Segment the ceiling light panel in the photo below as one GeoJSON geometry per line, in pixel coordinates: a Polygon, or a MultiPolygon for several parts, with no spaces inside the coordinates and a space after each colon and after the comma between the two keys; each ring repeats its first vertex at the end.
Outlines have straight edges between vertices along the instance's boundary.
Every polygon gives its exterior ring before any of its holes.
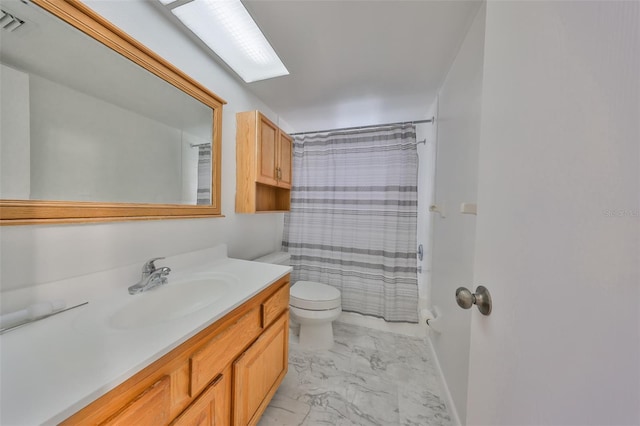
{"type": "MultiPolygon", "coordinates": [[[[290,74],[247,11],[240,0],[196,0],[171,9],[172,13],[238,74],[246,82],[252,82],[290,74]]],[[[163,2],[168,0],[158,0],[163,2]]]]}

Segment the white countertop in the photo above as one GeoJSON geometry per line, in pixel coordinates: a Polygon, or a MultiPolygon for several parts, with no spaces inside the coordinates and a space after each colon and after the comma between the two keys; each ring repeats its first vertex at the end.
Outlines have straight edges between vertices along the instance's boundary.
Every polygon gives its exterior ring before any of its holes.
{"type": "MultiPolygon", "coordinates": [[[[172,267],[168,285],[200,276],[213,273],[220,277],[229,277],[231,284],[218,300],[186,316],[130,330],[116,330],[106,323],[105,314],[125,305],[135,298],[145,297],[144,293],[132,296],[126,291],[131,281],[105,288],[89,300],[89,304],[24,326],[0,336],[0,401],[0,422],[3,426],[49,424],[57,424],[175,348],[291,271],[291,267],[231,259],[226,256],[187,267],[174,268],[169,258],[161,264],[172,267]]],[[[90,280],[90,275],[83,278],[90,280]]]]}

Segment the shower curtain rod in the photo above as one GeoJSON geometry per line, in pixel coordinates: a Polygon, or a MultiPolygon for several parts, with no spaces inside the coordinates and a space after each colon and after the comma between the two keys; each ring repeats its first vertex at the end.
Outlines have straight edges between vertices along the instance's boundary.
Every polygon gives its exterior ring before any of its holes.
{"type": "Polygon", "coordinates": [[[403,124],[413,124],[430,123],[434,123],[434,116],[430,119],[420,120],[414,121],[398,122],[382,124],[372,125],[360,126],[341,128],[330,129],[326,130],[314,131],[291,133],[290,136],[294,136],[315,133],[323,133],[336,131],[353,130],[370,128],[383,127],[394,125],[403,124]]]}

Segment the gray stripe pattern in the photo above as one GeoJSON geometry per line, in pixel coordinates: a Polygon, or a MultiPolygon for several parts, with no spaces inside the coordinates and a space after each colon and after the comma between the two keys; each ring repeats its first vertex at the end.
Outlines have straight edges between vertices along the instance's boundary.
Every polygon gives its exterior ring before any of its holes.
{"type": "Polygon", "coordinates": [[[197,192],[197,205],[211,205],[211,185],[212,171],[211,166],[212,162],[211,155],[211,145],[202,145],[198,147],[198,161],[197,192]]]}
{"type": "Polygon", "coordinates": [[[383,318],[388,321],[417,322],[416,228],[417,214],[417,161],[415,127],[409,124],[377,129],[302,135],[296,136],[294,143],[293,187],[291,193],[291,210],[285,217],[283,248],[290,253],[293,268],[292,281],[305,280],[316,281],[331,285],[341,290],[343,310],[383,318]]]}

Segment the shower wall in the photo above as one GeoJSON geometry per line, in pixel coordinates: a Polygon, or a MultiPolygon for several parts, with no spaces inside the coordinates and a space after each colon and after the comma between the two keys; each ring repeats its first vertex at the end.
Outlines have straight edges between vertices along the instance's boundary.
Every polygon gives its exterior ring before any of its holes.
{"type": "MultiPolygon", "coordinates": [[[[419,163],[418,175],[417,244],[423,246],[423,260],[417,259],[418,271],[418,282],[419,308],[428,307],[431,296],[431,280],[433,221],[433,216],[429,212],[429,207],[432,203],[434,195],[435,164],[436,150],[437,122],[435,123],[424,123],[416,125],[417,150],[419,163]]],[[[426,114],[427,117],[435,117],[438,103],[434,103],[426,114]]]]}

